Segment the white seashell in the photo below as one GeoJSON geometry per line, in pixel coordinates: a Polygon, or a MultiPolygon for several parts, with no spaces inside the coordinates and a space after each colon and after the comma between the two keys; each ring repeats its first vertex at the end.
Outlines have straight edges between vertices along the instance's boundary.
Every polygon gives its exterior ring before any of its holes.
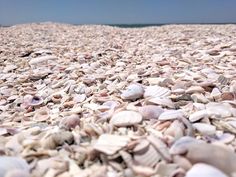
{"type": "Polygon", "coordinates": [[[168,88],[157,86],[148,86],[145,90],[144,94],[144,98],[153,97],[165,97],[169,96],[171,92],[168,88]]]}
{"type": "Polygon", "coordinates": [[[182,110],[167,110],[164,112],[159,116],[159,120],[171,120],[180,118],[184,116],[184,112],[183,114],[182,110]]]}
{"type": "Polygon", "coordinates": [[[153,167],[161,160],[161,156],[153,146],[154,145],[149,145],[145,150],[134,153],[133,157],[135,162],[139,165],[151,167],[153,167]]]}
{"type": "Polygon", "coordinates": [[[108,155],[112,155],[116,153],[118,151],[127,145],[130,139],[128,138],[130,137],[124,136],[114,135],[108,134],[104,134],[100,136],[97,141],[94,145],[94,149],[98,151],[102,152],[108,155]]]}
{"type": "Polygon", "coordinates": [[[215,87],[215,89],[214,87],[210,95],[211,97],[217,100],[218,99],[221,97],[221,93],[219,89],[215,87]]]}
{"type": "Polygon", "coordinates": [[[0,177],[4,177],[9,171],[16,170],[21,170],[27,172],[25,173],[29,173],[30,168],[26,161],[24,159],[16,157],[2,156],[0,158],[0,177]]]}
{"type": "Polygon", "coordinates": [[[202,110],[195,112],[189,116],[190,123],[191,122],[195,122],[203,118],[208,117],[208,113],[205,109],[203,110],[202,110]]]}
{"type": "Polygon", "coordinates": [[[230,117],[232,114],[232,108],[229,104],[225,103],[219,103],[211,102],[207,104],[206,107],[206,108],[208,115],[213,116],[224,118],[226,117],[230,117]]]}
{"type": "Polygon", "coordinates": [[[49,60],[55,60],[58,58],[56,56],[50,55],[48,56],[43,56],[31,59],[29,62],[30,65],[36,65],[40,63],[45,62],[49,60]]]}
{"type": "Polygon", "coordinates": [[[193,166],[186,174],[186,177],[227,177],[227,175],[220,170],[213,166],[206,164],[202,163],[198,163],[194,165],[193,166]]]}
{"type": "Polygon", "coordinates": [[[211,135],[215,134],[216,130],[216,127],[212,125],[204,123],[196,123],[192,124],[192,125],[197,131],[203,135],[211,135]]]}
{"type": "Polygon", "coordinates": [[[171,99],[167,98],[166,98],[157,97],[153,98],[147,101],[150,103],[159,105],[164,106],[170,108],[175,108],[175,106],[171,99]]]}
{"type": "Polygon", "coordinates": [[[160,114],[164,112],[164,111],[161,107],[153,105],[145,105],[147,106],[139,107],[138,106],[138,111],[140,112],[143,117],[143,119],[158,119],[159,115],[160,117],[160,114]]]}
{"type": "Polygon", "coordinates": [[[140,113],[133,111],[122,111],[120,112],[119,112],[113,115],[110,121],[110,123],[116,126],[128,126],[137,124],[141,122],[142,120],[142,115],[140,113]]]}
{"type": "Polygon", "coordinates": [[[200,86],[191,86],[191,87],[187,89],[185,93],[189,94],[196,93],[203,93],[206,91],[200,86]]]}
{"type": "Polygon", "coordinates": [[[126,90],[122,92],[121,97],[122,99],[127,100],[134,100],[142,97],[144,93],[144,90],[141,85],[133,84],[131,85],[129,85],[126,90]]]}

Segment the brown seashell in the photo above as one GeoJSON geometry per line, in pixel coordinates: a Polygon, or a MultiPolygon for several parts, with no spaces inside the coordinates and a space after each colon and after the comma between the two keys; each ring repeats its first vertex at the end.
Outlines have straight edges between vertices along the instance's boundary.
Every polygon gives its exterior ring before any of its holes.
{"type": "Polygon", "coordinates": [[[223,94],[222,92],[221,99],[224,100],[236,100],[236,93],[232,92],[224,92],[223,94]]]}
{"type": "Polygon", "coordinates": [[[60,128],[64,128],[66,130],[70,130],[74,128],[78,125],[80,124],[80,119],[79,115],[75,114],[72,114],[72,115],[64,117],[60,122],[59,125],[60,128]]]}
{"type": "Polygon", "coordinates": [[[143,119],[159,119],[157,118],[161,115],[160,114],[164,112],[164,111],[161,107],[153,105],[145,105],[147,106],[138,107],[138,110],[143,117],[143,119]]]}
{"type": "Polygon", "coordinates": [[[118,151],[125,147],[128,143],[130,139],[128,138],[130,137],[124,136],[115,135],[107,134],[104,134],[100,135],[97,141],[93,146],[95,150],[102,152],[108,155],[112,155],[116,153],[118,151]]]}
{"type": "Polygon", "coordinates": [[[115,113],[112,117],[110,121],[110,123],[116,126],[129,126],[137,124],[141,122],[142,120],[142,115],[140,113],[133,111],[120,111],[122,112],[115,113]]]}

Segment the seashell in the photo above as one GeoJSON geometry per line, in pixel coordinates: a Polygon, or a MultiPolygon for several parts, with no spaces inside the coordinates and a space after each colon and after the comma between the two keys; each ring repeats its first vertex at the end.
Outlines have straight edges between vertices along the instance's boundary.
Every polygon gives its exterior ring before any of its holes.
{"type": "Polygon", "coordinates": [[[159,120],[166,120],[164,121],[168,120],[172,120],[180,118],[184,116],[184,112],[183,114],[182,110],[166,110],[166,111],[162,113],[159,117],[159,120]]]}
{"type": "Polygon", "coordinates": [[[213,99],[218,100],[220,97],[221,99],[221,93],[219,89],[215,87],[215,89],[214,87],[210,95],[213,99]]]}
{"type": "Polygon", "coordinates": [[[175,106],[173,102],[170,100],[172,99],[166,98],[154,97],[156,98],[152,98],[147,101],[148,103],[155,104],[162,106],[164,106],[170,108],[175,108],[175,106]]]}
{"type": "Polygon", "coordinates": [[[224,147],[222,147],[218,145],[209,144],[195,140],[195,143],[194,141],[190,141],[186,143],[180,143],[179,142],[177,146],[176,143],[171,147],[170,152],[172,154],[174,153],[173,152],[180,154],[186,158],[192,163],[194,164],[199,163],[205,163],[213,166],[217,168],[226,174],[230,176],[234,173],[236,172],[236,164],[234,163],[236,160],[236,154],[232,151],[231,150],[224,147]],[[219,161],[215,159],[220,159],[219,161]]]}
{"type": "Polygon", "coordinates": [[[29,105],[32,106],[39,106],[39,105],[43,104],[44,101],[42,97],[38,96],[33,96],[30,101],[29,105]]]}
{"type": "Polygon", "coordinates": [[[224,92],[223,94],[222,92],[221,99],[224,100],[236,100],[236,92],[224,92]]]}
{"type": "Polygon", "coordinates": [[[197,111],[190,115],[189,118],[190,122],[195,122],[206,117],[209,117],[207,110],[204,109],[204,110],[197,111]]]}
{"type": "Polygon", "coordinates": [[[72,114],[72,115],[64,117],[60,122],[59,125],[60,128],[64,128],[65,130],[69,130],[73,129],[78,125],[80,124],[80,119],[79,115],[75,114],[72,114]]]}
{"type": "Polygon", "coordinates": [[[208,114],[208,115],[213,116],[225,118],[226,117],[230,117],[232,115],[232,111],[231,107],[232,108],[229,104],[225,103],[219,103],[211,102],[206,105],[206,110],[208,114]]]}
{"type": "Polygon", "coordinates": [[[86,96],[85,94],[77,94],[73,97],[73,101],[76,103],[82,103],[84,100],[85,102],[86,96]]]}
{"type": "Polygon", "coordinates": [[[205,103],[205,104],[209,102],[209,101],[203,94],[199,93],[195,93],[191,95],[192,100],[197,103],[205,103]]]}
{"type": "Polygon", "coordinates": [[[204,163],[198,163],[194,165],[193,166],[186,174],[186,177],[214,177],[212,176],[217,177],[227,177],[227,175],[215,167],[204,163]]]}
{"type": "Polygon", "coordinates": [[[38,65],[40,63],[47,62],[49,60],[56,60],[57,58],[58,57],[51,55],[47,55],[49,56],[43,56],[31,59],[29,62],[30,65],[38,65]]]}
{"type": "Polygon", "coordinates": [[[58,146],[60,146],[64,144],[64,143],[71,144],[73,143],[74,139],[73,134],[71,132],[65,131],[62,131],[58,132],[46,134],[44,137],[41,138],[40,143],[41,144],[43,148],[48,149],[54,149],[58,146]]]}
{"type": "Polygon", "coordinates": [[[102,152],[106,154],[107,155],[112,155],[126,146],[130,140],[129,137],[125,136],[115,135],[107,134],[104,134],[100,135],[97,141],[94,145],[94,149],[100,152],[102,152]]]}
{"type": "Polygon", "coordinates": [[[148,86],[145,90],[144,94],[144,98],[153,97],[165,97],[169,96],[171,92],[168,88],[157,86],[148,86]]]}
{"type": "Polygon", "coordinates": [[[157,118],[161,115],[160,114],[164,112],[164,111],[161,107],[153,105],[145,105],[147,106],[138,107],[138,110],[141,115],[142,115],[143,119],[159,119],[157,118]]]}
{"type": "Polygon", "coordinates": [[[49,113],[49,109],[48,111],[47,107],[43,107],[37,110],[36,111],[33,117],[33,120],[37,122],[47,121],[50,117],[49,113]]]}
{"type": "Polygon", "coordinates": [[[132,169],[137,176],[148,177],[153,176],[156,172],[154,169],[149,167],[145,166],[132,165],[132,169]]]}
{"type": "Polygon", "coordinates": [[[122,92],[121,97],[122,99],[127,100],[133,100],[138,99],[142,97],[144,93],[144,91],[141,85],[136,84],[132,84],[128,86],[126,90],[122,92]]]}
{"type": "Polygon", "coordinates": [[[8,175],[11,177],[9,172],[17,170],[22,170],[22,172],[29,173],[30,169],[29,165],[27,163],[24,159],[18,157],[2,156],[0,158],[0,177],[6,177],[8,175]]]}
{"type": "Polygon", "coordinates": [[[137,112],[133,111],[120,111],[122,112],[115,113],[112,117],[110,121],[110,123],[116,126],[129,126],[137,124],[141,122],[142,120],[143,119],[141,114],[137,112]]]}
{"type": "Polygon", "coordinates": [[[192,86],[186,90],[187,95],[188,94],[199,93],[203,93],[206,91],[200,86],[192,86]]]}
{"type": "Polygon", "coordinates": [[[169,162],[171,161],[171,157],[166,144],[163,141],[153,134],[152,134],[148,136],[147,139],[155,148],[159,153],[161,156],[165,161],[169,162]]]}
{"type": "Polygon", "coordinates": [[[153,167],[161,160],[161,156],[160,155],[152,145],[150,145],[146,147],[148,148],[142,151],[137,152],[136,151],[133,155],[134,162],[138,164],[137,165],[152,167],[153,167]]]}
{"type": "Polygon", "coordinates": [[[163,163],[159,163],[157,167],[157,171],[156,174],[157,174],[161,177],[161,176],[165,177],[163,176],[169,176],[173,177],[173,175],[172,175],[176,170],[178,167],[178,165],[173,163],[166,163],[168,164],[163,163]]]}
{"type": "Polygon", "coordinates": [[[192,125],[197,131],[203,135],[211,135],[215,134],[216,130],[216,127],[212,125],[204,123],[196,123],[192,124],[192,125]]]}
{"type": "Polygon", "coordinates": [[[169,127],[165,130],[164,134],[170,136],[171,136],[175,139],[178,139],[182,137],[183,135],[184,137],[184,128],[185,128],[184,126],[180,121],[176,120],[174,121],[173,121],[169,127]]]}
{"type": "Polygon", "coordinates": [[[150,142],[145,139],[141,139],[143,140],[139,141],[139,143],[134,147],[133,152],[145,151],[148,147],[150,143],[150,142]]]}
{"type": "Polygon", "coordinates": [[[12,169],[14,170],[11,170],[8,172],[7,173],[4,177],[30,177],[30,176],[29,172],[22,170],[16,169],[12,169]]]}

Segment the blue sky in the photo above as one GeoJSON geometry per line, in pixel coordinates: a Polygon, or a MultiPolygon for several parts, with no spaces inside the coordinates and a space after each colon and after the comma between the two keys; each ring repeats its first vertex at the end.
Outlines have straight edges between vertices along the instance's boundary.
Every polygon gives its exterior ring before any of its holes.
{"type": "Polygon", "coordinates": [[[80,24],[123,24],[146,23],[229,23],[227,22],[236,23],[236,0],[0,0],[0,24],[5,25],[9,25],[22,23],[39,22],[43,22],[47,21],[80,24]]]}

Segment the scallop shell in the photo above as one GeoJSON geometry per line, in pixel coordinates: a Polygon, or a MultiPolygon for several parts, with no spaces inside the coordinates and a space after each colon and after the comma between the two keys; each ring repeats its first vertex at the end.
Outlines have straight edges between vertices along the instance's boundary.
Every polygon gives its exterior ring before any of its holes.
{"type": "Polygon", "coordinates": [[[107,134],[102,134],[104,135],[100,135],[97,141],[93,146],[95,150],[102,152],[108,155],[112,155],[116,153],[116,152],[120,150],[127,145],[130,139],[128,138],[130,137],[124,136],[115,135],[107,134]]]}
{"type": "Polygon", "coordinates": [[[116,126],[129,126],[137,124],[141,122],[142,120],[142,115],[140,113],[133,111],[120,111],[122,112],[115,113],[112,117],[110,121],[110,123],[116,126]]]}
{"type": "Polygon", "coordinates": [[[142,97],[144,93],[144,90],[141,85],[136,84],[132,84],[128,86],[126,90],[122,92],[121,97],[122,99],[127,100],[133,100],[138,99],[142,97]]]}
{"type": "Polygon", "coordinates": [[[135,162],[139,165],[151,167],[153,167],[161,160],[161,156],[153,146],[154,145],[149,145],[147,148],[142,151],[141,151],[134,153],[133,158],[134,158],[134,162],[135,162]]]}
{"type": "Polygon", "coordinates": [[[153,97],[166,97],[170,95],[171,91],[168,89],[164,87],[156,86],[148,86],[145,90],[144,94],[144,98],[153,97]]]}

